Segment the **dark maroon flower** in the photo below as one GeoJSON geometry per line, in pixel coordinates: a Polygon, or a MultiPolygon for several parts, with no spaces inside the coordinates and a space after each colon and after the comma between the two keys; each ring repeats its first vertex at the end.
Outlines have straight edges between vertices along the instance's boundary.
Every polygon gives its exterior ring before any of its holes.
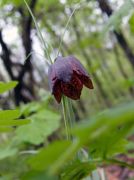
{"type": "Polygon", "coordinates": [[[51,92],[59,104],[61,102],[61,98],[63,94],[68,97],[74,100],[76,100],[80,98],[81,92],[83,87],[83,83],[87,88],[92,89],[93,89],[93,85],[91,80],[88,74],[81,63],[74,57],[73,56],[70,56],[66,57],[57,57],[54,63],[50,67],[48,73],[50,89],[51,89],[51,92]]]}

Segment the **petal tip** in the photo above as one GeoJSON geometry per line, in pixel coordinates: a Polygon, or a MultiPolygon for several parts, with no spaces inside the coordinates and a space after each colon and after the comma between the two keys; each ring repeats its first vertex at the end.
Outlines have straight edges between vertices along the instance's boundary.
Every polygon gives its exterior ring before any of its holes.
{"type": "Polygon", "coordinates": [[[60,104],[62,96],[61,95],[57,96],[55,93],[54,96],[58,104],[60,104]]]}
{"type": "Polygon", "coordinates": [[[92,81],[89,77],[85,76],[82,78],[83,85],[84,84],[87,88],[91,89],[95,89],[94,88],[92,81]]]}

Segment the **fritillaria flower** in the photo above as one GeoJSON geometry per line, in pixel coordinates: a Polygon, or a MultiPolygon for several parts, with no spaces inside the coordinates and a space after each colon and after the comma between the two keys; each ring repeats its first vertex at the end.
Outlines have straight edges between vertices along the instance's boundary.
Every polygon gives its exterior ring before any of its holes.
{"type": "Polygon", "coordinates": [[[49,80],[49,84],[51,91],[58,103],[62,102],[61,101],[62,95],[64,95],[74,100],[76,100],[80,98],[81,92],[84,84],[87,88],[92,89],[93,89],[93,85],[91,80],[88,74],[83,66],[74,56],[62,57],[58,56],[60,57],[57,57],[54,63],[49,68],[48,74],[49,80]]]}

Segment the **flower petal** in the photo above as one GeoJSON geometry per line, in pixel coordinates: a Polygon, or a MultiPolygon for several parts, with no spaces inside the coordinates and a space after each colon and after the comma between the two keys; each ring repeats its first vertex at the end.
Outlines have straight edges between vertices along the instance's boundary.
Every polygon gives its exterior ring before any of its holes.
{"type": "Polygon", "coordinates": [[[77,75],[81,81],[87,88],[92,89],[93,89],[93,84],[87,72],[81,63],[73,56],[68,56],[70,57],[67,57],[69,61],[70,65],[71,64],[73,68],[73,70],[77,75]]]}
{"type": "Polygon", "coordinates": [[[52,94],[53,94],[58,103],[60,103],[61,102],[62,94],[60,83],[61,82],[57,82],[54,89],[52,94]]]}
{"type": "Polygon", "coordinates": [[[53,68],[54,67],[57,79],[63,82],[67,82],[66,83],[70,82],[70,81],[72,77],[73,71],[73,67],[72,69],[71,64],[69,64],[66,58],[67,57],[57,57],[55,63],[53,64],[53,68]]]}
{"type": "Polygon", "coordinates": [[[73,69],[73,72],[74,70],[77,74],[82,75],[89,76],[83,65],[78,61],[80,60],[78,60],[73,56],[68,56],[67,59],[68,59],[68,63],[70,63],[73,69]]]}
{"type": "Polygon", "coordinates": [[[80,90],[78,89],[82,90],[83,86],[83,83],[79,78],[78,76],[74,71],[70,84],[72,84],[72,85],[76,90],[80,90]]]}
{"type": "Polygon", "coordinates": [[[80,78],[82,82],[87,88],[91,89],[95,88],[93,86],[93,84],[90,78],[86,76],[81,76],[81,78],[80,78]]]}
{"type": "Polygon", "coordinates": [[[65,83],[61,83],[61,87],[63,94],[64,94],[68,97],[74,100],[76,100],[80,98],[81,92],[82,89],[77,89],[73,86],[70,84],[65,83]]]}

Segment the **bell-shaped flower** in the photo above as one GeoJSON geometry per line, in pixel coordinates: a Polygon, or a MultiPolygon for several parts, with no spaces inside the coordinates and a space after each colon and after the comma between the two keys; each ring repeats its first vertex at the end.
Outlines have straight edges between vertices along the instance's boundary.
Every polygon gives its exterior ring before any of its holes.
{"type": "Polygon", "coordinates": [[[83,66],[74,56],[62,57],[58,56],[60,57],[57,57],[54,63],[49,68],[48,74],[49,80],[49,84],[51,91],[58,103],[62,102],[61,101],[62,95],[64,95],[74,100],[76,100],[80,98],[81,92],[84,84],[87,88],[92,89],[93,89],[93,85],[91,80],[88,74],[83,66]]]}

